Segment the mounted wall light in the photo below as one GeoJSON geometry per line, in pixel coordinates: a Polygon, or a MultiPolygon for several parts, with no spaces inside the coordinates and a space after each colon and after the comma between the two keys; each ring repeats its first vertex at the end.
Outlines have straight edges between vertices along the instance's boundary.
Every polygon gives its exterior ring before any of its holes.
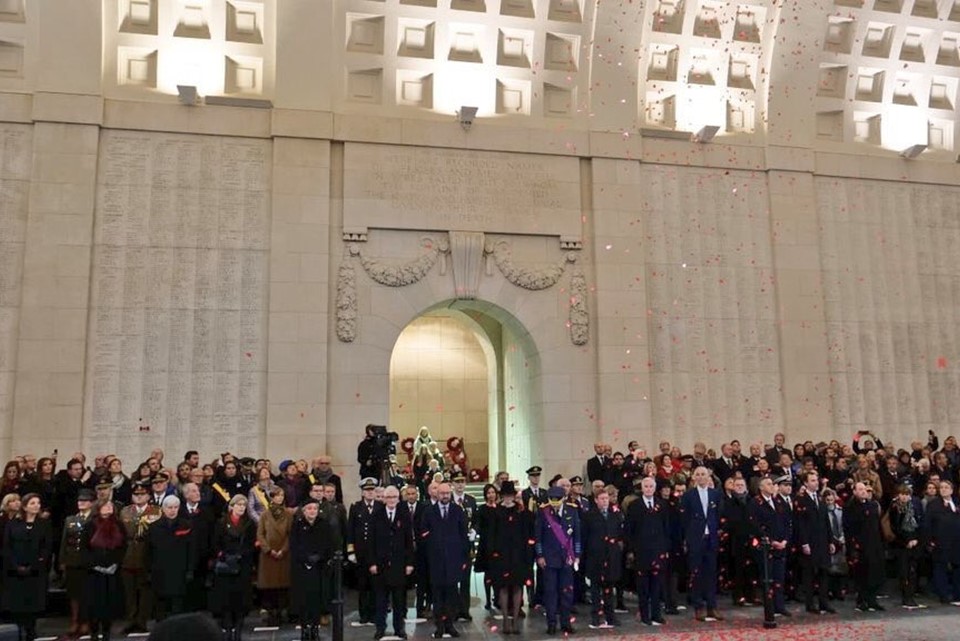
{"type": "Polygon", "coordinates": [[[466,106],[462,106],[457,113],[457,117],[461,127],[465,130],[469,130],[473,123],[473,121],[476,116],[478,109],[477,107],[466,106]]]}
{"type": "Polygon", "coordinates": [[[692,136],[692,142],[701,143],[705,144],[711,142],[712,140],[719,131],[719,126],[712,125],[708,125],[703,127],[692,136]]]}
{"type": "Polygon", "coordinates": [[[916,144],[907,148],[900,152],[900,156],[906,159],[915,159],[928,148],[926,144],[916,144]]]}
{"type": "Polygon", "coordinates": [[[199,101],[199,97],[197,87],[193,85],[177,85],[178,99],[181,104],[188,106],[195,106],[199,101]]]}

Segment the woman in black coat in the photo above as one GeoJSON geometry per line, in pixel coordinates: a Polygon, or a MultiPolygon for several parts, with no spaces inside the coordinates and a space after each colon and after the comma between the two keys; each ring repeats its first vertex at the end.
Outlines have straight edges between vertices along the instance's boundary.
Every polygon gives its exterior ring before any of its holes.
{"type": "Polygon", "coordinates": [[[185,600],[188,582],[192,579],[194,547],[191,535],[191,526],[189,522],[179,517],[180,500],[172,495],[163,499],[161,506],[162,516],[150,526],[147,533],[146,561],[145,566],[149,569],[156,607],[156,620],[161,620],[171,615],[184,613],[185,609],[185,600]]]}
{"type": "Polygon", "coordinates": [[[86,548],[84,552],[85,560],[88,569],[85,583],[85,620],[89,621],[92,641],[110,641],[112,622],[123,618],[125,613],[124,591],[122,586],[120,569],[126,552],[126,532],[115,513],[115,507],[112,501],[97,503],[93,511],[94,516],[88,523],[89,534],[84,539],[86,548]]]}
{"type": "Polygon", "coordinates": [[[501,485],[501,503],[490,522],[487,567],[485,582],[490,582],[499,595],[499,602],[504,615],[502,631],[505,635],[518,633],[517,620],[522,603],[523,587],[533,580],[534,548],[534,515],[515,500],[517,493],[513,482],[507,481],[501,485]]]}
{"type": "MultiPolygon", "coordinates": [[[[484,574],[488,571],[489,539],[490,525],[497,507],[498,492],[495,486],[491,484],[486,484],[483,491],[484,503],[477,508],[474,518],[474,526],[479,538],[474,565],[474,572],[478,574],[484,574]]],[[[485,609],[489,611],[497,605],[498,601],[495,594],[492,603],[491,598],[492,586],[491,582],[484,580],[485,600],[485,609]]]]}
{"type": "Polygon", "coordinates": [[[301,641],[316,641],[319,637],[319,622],[324,609],[322,598],[324,594],[322,578],[323,567],[331,559],[334,549],[331,522],[327,519],[319,517],[319,502],[311,497],[302,507],[292,526],[290,538],[291,585],[290,592],[291,610],[299,616],[301,628],[301,641]]]}
{"type": "Polygon", "coordinates": [[[252,603],[252,578],[256,553],[256,525],[247,513],[248,501],[243,495],[237,495],[230,500],[228,512],[217,524],[213,539],[213,548],[215,556],[213,571],[214,580],[210,603],[212,612],[220,618],[222,627],[226,632],[224,641],[239,641],[244,618],[252,603]]]}
{"type": "Polygon", "coordinates": [[[41,498],[35,494],[27,494],[23,499],[21,517],[7,524],[3,547],[3,565],[6,575],[3,587],[3,608],[18,626],[22,637],[29,641],[36,639],[36,620],[46,610],[47,579],[49,558],[52,547],[52,535],[48,521],[37,517],[41,510],[41,498]]]}

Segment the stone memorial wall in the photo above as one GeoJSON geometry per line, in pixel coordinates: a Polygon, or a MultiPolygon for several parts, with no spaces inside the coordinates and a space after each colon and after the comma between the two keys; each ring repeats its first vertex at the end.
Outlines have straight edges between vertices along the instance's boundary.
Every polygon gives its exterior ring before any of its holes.
{"type": "Polygon", "coordinates": [[[118,132],[103,133],[96,211],[83,441],[91,451],[113,451],[132,460],[141,460],[153,446],[163,445],[177,452],[192,448],[216,451],[258,450],[264,432],[270,212],[270,146],[268,142],[214,137],[118,132]]]}

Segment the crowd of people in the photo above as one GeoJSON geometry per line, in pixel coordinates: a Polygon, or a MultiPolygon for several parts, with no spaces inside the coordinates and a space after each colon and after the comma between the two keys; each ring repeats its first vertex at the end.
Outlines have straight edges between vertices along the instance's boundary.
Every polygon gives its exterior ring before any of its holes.
{"type": "Polygon", "coordinates": [[[148,622],[187,612],[208,611],[218,618],[226,641],[241,641],[244,619],[255,606],[269,625],[299,624],[302,641],[317,639],[330,618],[343,558],[345,582],[358,593],[355,626],[373,626],[375,640],[391,633],[404,640],[408,594],[413,591],[416,617],[434,621],[433,637],[458,636],[457,621],[470,619],[472,576],[482,574],[484,608],[502,615],[497,630],[506,635],[519,634],[525,606],[545,615],[547,633],[574,634],[572,613],[579,603],[589,604],[591,628],[619,627],[627,593],[636,593],[639,622],[654,627],[689,607],[698,621],[720,620],[719,595],[728,595],[733,608],[765,603],[779,616],[792,616],[786,600],[796,599],[813,615],[833,614],[833,603],[852,594],[859,612],[878,612],[889,569],[897,577],[902,607],[911,610],[923,607],[915,597],[922,590],[942,603],[960,607],[960,516],[955,489],[960,469],[960,450],[952,436],[940,447],[936,435],[896,450],[863,431],[850,444],[805,442],[787,450],[783,434],[775,434],[773,446],[724,443],[716,453],[698,442],[690,455],[664,441],[653,456],[633,441],[625,455],[599,442],[581,474],[556,475],[543,485],[540,466],[527,468],[525,488],[499,471],[477,499],[466,492],[466,477],[455,465],[446,477],[441,470],[419,489],[421,479],[361,478],[359,500],[345,507],[341,479],[332,469],[330,456],[281,463],[226,454],[205,465],[194,450],[169,469],[158,449],[129,476],[116,456],[97,457],[91,464],[78,452],[59,470],[55,458],[18,457],[6,465],[0,487],[2,611],[29,641],[37,637],[37,618],[46,614],[49,587],[61,584],[70,602],[70,638],[85,634],[107,641],[119,621],[125,633],[146,631],[148,622]]]}

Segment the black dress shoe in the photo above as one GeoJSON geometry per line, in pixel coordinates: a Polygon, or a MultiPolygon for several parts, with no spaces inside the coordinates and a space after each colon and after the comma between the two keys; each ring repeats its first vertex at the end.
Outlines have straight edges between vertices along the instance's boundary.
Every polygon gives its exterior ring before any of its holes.
{"type": "Polygon", "coordinates": [[[781,610],[777,610],[775,613],[785,617],[792,617],[792,613],[785,609],[781,610]]]}
{"type": "Polygon", "coordinates": [[[460,633],[459,632],[456,628],[451,626],[452,627],[447,628],[446,633],[450,635],[451,637],[456,638],[460,637],[460,633]]]}
{"type": "Polygon", "coordinates": [[[460,620],[469,621],[473,621],[473,619],[471,615],[467,612],[458,615],[458,619],[460,620]]]}
{"type": "Polygon", "coordinates": [[[407,639],[408,637],[407,633],[404,631],[395,631],[393,635],[397,637],[400,639],[407,639]]]}
{"type": "Polygon", "coordinates": [[[568,624],[566,625],[561,626],[561,631],[568,635],[574,635],[576,630],[572,627],[573,626],[568,624]]]}
{"type": "Polygon", "coordinates": [[[374,640],[376,641],[380,641],[385,635],[385,631],[381,630],[376,630],[374,636],[374,640]]]}
{"type": "Polygon", "coordinates": [[[663,614],[672,616],[676,615],[679,615],[679,611],[675,608],[667,608],[663,610],[663,614]]]}
{"type": "Polygon", "coordinates": [[[819,615],[821,611],[817,608],[812,607],[808,607],[804,609],[807,613],[819,615]]]}
{"type": "Polygon", "coordinates": [[[444,634],[443,630],[438,629],[434,631],[433,635],[432,635],[434,639],[442,639],[444,634]]]}
{"type": "Polygon", "coordinates": [[[837,612],[833,607],[827,604],[825,604],[820,606],[820,611],[824,613],[832,614],[836,614],[837,612]]]}
{"type": "Polygon", "coordinates": [[[547,627],[546,635],[555,635],[557,632],[557,626],[554,624],[549,624],[547,627]]]}

